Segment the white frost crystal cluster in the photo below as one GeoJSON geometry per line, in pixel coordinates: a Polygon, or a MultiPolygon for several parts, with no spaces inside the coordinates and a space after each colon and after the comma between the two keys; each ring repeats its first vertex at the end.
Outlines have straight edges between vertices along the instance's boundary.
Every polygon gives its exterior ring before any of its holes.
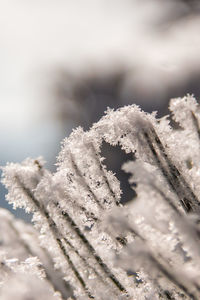
{"type": "Polygon", "coordinates": [[[0,209],[0,260],[0,299],[10,300],[14,298],[18,300],[35,299],[75,299],[118,300],[200,299],[200,216],[200,108],[193,96],[188,95],[184,98],[172,99],[169,106],[172,115],[156,119],[156,113],[148,114],[140,110],[139,106],[133,105],[121,108],[116,111],[109,109],[99,122],[93,125],[87,133],[82,128],[78,128],[67,138],[63,141],[61,151],[58,157],[57,170],[54,174],[45,169],[42,158],[25,160],[22,164],[9,164],[3,168],[3,182],[8,190],[7,199],[15,207],[22,207],[33,214],[34,227],[17,220],[4,210],[0,209]],[[133,160],[123,164],[122,169],[131,174],[130,184],[135,189],[137,196],[130,202],[122,205],[120,183],[114,174],[105,167],[101,153],[103,140],[113,146],[118,145],[127,153],[133,153],[133,160]]]}

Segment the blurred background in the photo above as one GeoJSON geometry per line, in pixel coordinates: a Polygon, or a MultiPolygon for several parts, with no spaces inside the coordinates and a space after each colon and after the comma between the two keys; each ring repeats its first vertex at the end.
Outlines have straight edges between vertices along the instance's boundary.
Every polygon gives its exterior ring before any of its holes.
{"type": "MultiPolygon", "coordinates": [[[[55,170],[56,157],[60,148],[60,142],[64,137],[68,136],[73,128],[81,125],[86,130],[102,116],[107,107],[117,108],[124,105],[136,103],[144,110],[149,112],[157,110],[160,117],[168,112],[168,99],[191,93],[199,100],[200,93],[199,77],[200,73],[200,1],[186,0],[122,0],[86,0],[82,1],[70,0],[0,0],[0,165],[4,165],[8,162],[20,162],[27,157],[37,157],[42,155],[47,162],[46,166],[51,170],[55,170]]],[[[103,151],[108,167],[115,172],[122,183],[122,188],[124,192],[123,201],[129,201],[133,195],[132,191],[127,189],[126,178],[120,170],[121,161],[128,158],[118,148],[112,149],[104,144],[103,151]]],[[[9,207],[5,200],[5,189],[0,185],[0,206],[9,207]]],[[[15,215],[25,218],[23,214],[19,209],[15,215]]]]}

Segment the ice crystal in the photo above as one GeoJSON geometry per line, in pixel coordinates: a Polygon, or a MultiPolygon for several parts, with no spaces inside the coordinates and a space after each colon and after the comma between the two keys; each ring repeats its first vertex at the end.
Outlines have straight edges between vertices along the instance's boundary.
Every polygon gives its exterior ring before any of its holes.
{"type": "Polygon", "coordinates": [[[115,111],[108,109],[105,115],[86,133],[81,127],[74,130],[70,136],[63,141],[61,151],[58,157],[57,170],[54,174],[45,169],[43,159],[28,159],[20,164],[9,164],[3,168],[3,182],[8,190],[7,200],[15,207],[22,207],[28,212],[32,212],[35,228],[15,219],[4,210],[0,211],[1,252],[0,293],[2,299],[9,300],[18,292],[18,299],[27,299],[27,293],[34,299],[38,299],[38,295],[44,295],[44,299],[132,299],[136,300],[157,299],[200,299],[200,257],[199,253],[200,237],[199,219],[200,205],[199,199],[200,191],[199,175],[200,171],[200,113],[199,106],[193,96],[188,95],[184,98],[172,99],[169,106],[173,123],[168,116],[156,119],[156,113],[148,114],[135,105],[124,107],[115,111]],[[118,145],[127,153],[133,153],[134,159],[122,165],[122,169],[131,174],[130,183],[138,196],[123,206],[121,199],[120,183],[114,174],[106,168],[101,152],[103,140],[113,146],[118,145]],[[8,289],[8,282],[12,285],[12,289],[8,289]]]}

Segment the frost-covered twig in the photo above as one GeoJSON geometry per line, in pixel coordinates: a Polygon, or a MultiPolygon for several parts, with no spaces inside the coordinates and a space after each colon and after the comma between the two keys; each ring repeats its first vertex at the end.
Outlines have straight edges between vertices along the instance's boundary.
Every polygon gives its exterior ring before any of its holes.
{"type": "MultiPolygon", "coordinates": [[[[87,132],[80,128],[75,129],[70,136],[63,141],[62,148],[58,158],[57,171],[53,174],[47,171],[41,158],[34,160],[28,159],[21,164],[9,164],[3,168],[3,182],[8,189],[7,200],[16,207],[23,207],[29,212],[33,212],[33,221],[37,231],[34,231],[34,243],[38,250],[32,248],[32,242],[25,239],[21,228],[12,221],[11,232],[18,237],[24,250],[31,256],[38,256],[46,275],[45,279],[52,288],[60,293],[63,300],[73,296],[77,299],[142,299],[200,299],[200,263],[199,246],[200,242],[199,211],[200,204],[199,200],[200,190],[199,178],[200,144],[199,134],[200,130],[200,109],[195,99],[189,95],[185,97],[171,100],[170,107],[174,121],[178,123],[177,129],[171,126],[168,117],[156,119],[156,113],[146,114],[136,105],[124,107],[115,111],[109,109],[104,117],[87,132]],[[124,151],[134,154],[136,160],[124,164],[123,171],[131,173],[130,184],[134,183],[137,195],[136,199],[124,205],[120,203],[121,195],[120,183],[112,172],[107,170],[101,155],[101,147],[103,140],[114,146],[119,144],[124,151]],[[53,265],[61,270],[59,274],[53,277],[48,265],[53,265]],[[44,259],[46,254],[49,259],[44,259]]],[[[12,250],[6,247],[4,250],[12,256],[12,250]]],[[[12,246],[12,236],[9,242],[12,246]]]]}

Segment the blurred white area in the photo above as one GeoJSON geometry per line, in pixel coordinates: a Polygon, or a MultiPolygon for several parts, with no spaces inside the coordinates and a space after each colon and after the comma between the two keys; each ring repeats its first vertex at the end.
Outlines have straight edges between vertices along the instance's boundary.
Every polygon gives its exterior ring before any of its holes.
{"type": "Polygon", "coordinates": [[[59,124],[51,121],[50,117],[53,112],[53,108],[49,108],[45,86],[52,71],[59,67],[68,69],[73,73],[79,74],[92,71],[101,72],[109,72],[122,64],[129,70],[125,85],[131,87],[134,81],[139,91],[146,94],[146,101],[148,101],[148,95],[152,90],[158,94],[163,93],[165,89],[187,79],[191,74],[199,71],[200,61],[200,19],[198,14],[187,14],[190,8],[183,2],[179,1],[125,0],[86,0],[82,1],[66,0],[0,0],[0,115],[1,157],[5,160],[13,160],[43,154],[48,159],[55,140],[55,135],[59,136],[59,124]]]}

